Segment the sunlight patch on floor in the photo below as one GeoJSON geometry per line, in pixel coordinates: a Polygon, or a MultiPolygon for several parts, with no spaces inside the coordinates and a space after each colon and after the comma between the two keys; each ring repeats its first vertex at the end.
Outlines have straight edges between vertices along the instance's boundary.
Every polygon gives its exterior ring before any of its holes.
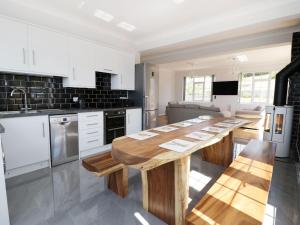
{"type": "Polygon", "coordinates": [[[137,219],[142,225],[149,225],[148,221],[138,212],[135,212],[134,215],[137,219]]]}
{"type": "Polygon", "coordinates": [[[189,186],[196,190],[200,192],[211,180],[212,178],[194,170],[193,169],[190,173],[189,180],[189,186]]]}
{"type": "Polygon", "coordinates": [[[265,215],[263,225],[275,225],[276,219],[276,207],[272,206],[274,205],[267,204],[266,207],[265,215]]]}

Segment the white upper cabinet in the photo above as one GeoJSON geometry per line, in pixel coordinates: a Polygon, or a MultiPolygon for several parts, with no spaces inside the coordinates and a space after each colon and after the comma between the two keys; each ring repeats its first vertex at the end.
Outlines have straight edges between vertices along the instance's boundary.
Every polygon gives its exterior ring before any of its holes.
{"type": "Polygon", "coordinates": [[[96,51],[96,56],[95,60],[96,64],[96,71],[101,72],[107,73],[116,74],[119,72],[118,69],[118,53],[117,51],[110,48],[101,46],[97,46],[96,51]]]}
{"type": "Polygon", "coordinates": [[[65,77],[64,82],[65,87],[95,88],[96,84],[95,79],[95,71],[103,72],[112,74],[112,90],[134,90],[134,81],[135,55],[132,53],[128,53],[103,46],[94,44],[88,41],[79,39],[57,32],[20,22],[16,22],[11,20],[0,18],[0,27],[1,31],[0,40],[0,71],[7,71],[41,75],[48,76],[58,76],[65,77]]]}
{"type": "Polygon", "coordinates": [[[122,69],[121,76],[125,78],[126,79],[122,79],[123,83],[123,89],[128,90],[135,90],[135,55],[127,53],[122,53],[123,58],[122,56],[121,67],[122,69]]]}
{"type": "Polygon", "coordinates": [[[133,54],[122,52],[118,52],[116,59],[118,67],[117,71],[118,71],[116,74],[112,75],[111,80],[111,89],[114,90],[135,90],[135,55],[133,54]]]}
{"type": "Polygon", "coordinates": [[[95,45],[87,41],[71,37],[69,40],[69,77],[64,79],[63,85],[66,87],[70,87],[95,88],[96,83],[95,78],[95,45]]]}
{"type": "Polygon", "coordinates": [[[61,76],[67,76],[68,68],[67,38],[63,35],[56,32],[50,31],[25,24],[5,19],[0,18],[0,26],[1,30],[0,41],[0,70],[5,71],[19,72],[54,76],[52,75],[61,76]]]}
{"type": "Polygon", "coordinates": [[[29,26],[29,57],[30,71],[36,73],[40,73],[44,75],[52,75],[67,76],[68,72],[68,65],[67,38],[63,35],[56,32],[50,31],[32,26],[29,26]]]}
{"type": "Polygon", "coordinates": [[[23,72],[28,70],[28,59],[27,36],[27,25],[20,23],[0,18],[0,27],[1,31],[0,38],[0,70],[4,71],[23,72]]]}

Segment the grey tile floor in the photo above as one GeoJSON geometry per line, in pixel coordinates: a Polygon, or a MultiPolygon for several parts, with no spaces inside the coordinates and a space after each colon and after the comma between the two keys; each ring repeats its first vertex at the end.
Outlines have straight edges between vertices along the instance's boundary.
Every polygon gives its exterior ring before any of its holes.
{"type": "MultiPolygon", "coordinates": [[[[8,199],[11,225],[149,225],[161,225],[165,223],[143,210],[141,206],[141,183],[139,175],[130,178],[129,189],[129,196],[124,199],[120,198],[105,188],[104,182],[104,178],[98,178],[84,169],[77,161],[50,169],[46,169],[7,180],[7,185],[8,199]]],[[[296,172],[295,164],[291,164],[282,162],[276,162],[270,195],[265,225],[300,225],[300,204],[299,200],[300,190],[296,172]]],[[[203,161],[197,155],[193,155],[191,164],[190,187],[190,201],[189,208],[192,208],[196,203],[205,193],[223,171],[223,168],[203,161]]]]}

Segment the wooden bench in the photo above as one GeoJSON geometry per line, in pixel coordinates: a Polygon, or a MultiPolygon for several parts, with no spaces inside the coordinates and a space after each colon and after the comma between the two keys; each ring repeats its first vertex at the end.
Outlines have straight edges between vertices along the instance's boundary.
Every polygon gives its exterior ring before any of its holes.
{"type": "Polygon", "coordinates": [[[108,188],[123,198],[127,196],[128,192],[128,168],[122,164],[118,162],[113,159],[110,151],[108,152],[102,153],[82,160],[82,165],[89,171],[95,173],[95,175],[99,177],[106,176],[108,177],[107,182],[108,188]]]}
{"type": "Polygon", "coordinates": [[[263,222],[272,176],[276,145],[268,142],[263,142],[256,140],[251,140],[244,150],[241,153],[231,164],[195,207],[192,210],[186,217],[186,224],[189,225],[215,224],[226,225],[239,225],[244,224],[251,225],[262,224],[263,222]]]}

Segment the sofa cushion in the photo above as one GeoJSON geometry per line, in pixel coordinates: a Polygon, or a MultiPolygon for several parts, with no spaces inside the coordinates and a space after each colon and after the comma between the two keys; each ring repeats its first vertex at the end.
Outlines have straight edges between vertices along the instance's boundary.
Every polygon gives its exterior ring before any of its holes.
{"type": "Polygon", "coordinates": [[[200,107],[200,105],[198,104],[192,104],[188,103],[190,104],[184,104],[185,108],[193,108],[196,109],[194,108],[199,109],[200,107]]]}
{"type": "Polygon", "coordinates": [[[207,107],[209,106],[200,106],[200,109],[202,109],[210,111],[220,112],[220,108],[211,106],[207,107]]]}
{"type": "Polygon", "coordinates": [[[169,102],[168,107],[175,108],[185,108],[185,105],[177,103],[173,104],[170,104],[169,102]]]}
{"type": "Polygon", "coordinates": [[[168,105],[178,104],[180,102],[176,101],[172,101],[168,102],[168,105]]]}

